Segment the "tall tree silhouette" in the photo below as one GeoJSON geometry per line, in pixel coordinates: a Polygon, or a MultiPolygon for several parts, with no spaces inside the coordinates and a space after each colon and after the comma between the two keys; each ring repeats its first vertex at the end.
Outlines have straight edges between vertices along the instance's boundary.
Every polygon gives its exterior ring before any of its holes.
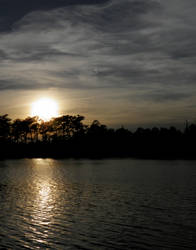
{"type": "Polygon", "coordinates": [[[4,141],[8,140],[8,138],[10,135],[10,130],[11,120],[8,116],[8,114],[7,114],[0,116],[0,142],[4,142],[4,141]]]}
{"type": "Polygon", "coordinates": [[[65,115],[67,116],[61,116],[53,119],[52,121],[54,130],[56,131],[56,135],[60,137],[59,138],[67,140],[69,139],[77,133],[78,133],[84,130],[84,126],[82,123],[82,122],[84,119],[84,117],[79,115],[75,116],[65,115]]]}

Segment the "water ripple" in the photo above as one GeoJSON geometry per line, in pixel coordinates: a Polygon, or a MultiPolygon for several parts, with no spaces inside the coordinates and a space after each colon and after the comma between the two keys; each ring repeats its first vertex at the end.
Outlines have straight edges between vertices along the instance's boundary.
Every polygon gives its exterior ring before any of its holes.
{"type": "MultiPolygon", "coordinates": [[[[156,250],[161,249],[175,250],[196,249],[196,204],[195,200],[196,188],[194,176],[196,176],[195,162],[185,162],[179,166],[184,169],[176,174],[177,178],[171,182],[170,168],[175,162],[164,163],[160,161],[148,162],[149,174],[146,170],[146,162],[135,160],[104,160],[98,162],[85,160],[81,161],[69,160],[34,159],[30,160],[20,160],[4,161],[1,167],[0,182],[0,249],[101,249],[123,249],[156,250]],[[188,187],[184,185],[183,174],[186,168],[190,175],[188,187]],[[154,170],[156,174],[153,178],[151,175],[154,170]],[[164,170],[164,180],[162,176],[164,170]]],[[[179,170],[172,168],[172,174],[179,170]]]]}

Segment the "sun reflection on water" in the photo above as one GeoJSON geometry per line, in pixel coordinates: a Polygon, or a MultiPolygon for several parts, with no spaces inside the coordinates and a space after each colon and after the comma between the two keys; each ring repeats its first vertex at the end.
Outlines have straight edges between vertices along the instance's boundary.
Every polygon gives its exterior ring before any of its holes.
{"type": "Polygon", "coordinates": [[[46,207],[48,203],[52,200],[51,189],[51,188],[48,182],[46,180],[44,183],[43,182],[39,188],[40,189],[38,195],[38,199],[41,207],[44,208],[46,207]]]}
{"type": "Polygon", "coordinates": [[[50,225],[54,216],[54,207],[56,203],[57,192],[56,183],[53,179],[52,162],[52,160],[48,159],[35,159],[34,162],[34,172],[35,170],[34,177],[34,189],[35,199],[34,199],[32,215],[34,224],[36,224],[40,226],[45,225],[50,225]]]}
{"type": "Polygon", "coordinates": [[[61,232],[61,223],[63,219],[63,227],[69,228],[71,222],[67,220],[67,215],[66,208],[72,208],[71,203],[72,202],[68,202],[69,198],[66,191],[66,179],[62,175],[62,170],[56,161],[52,159],[32,159],[31,164],[28,168],[28,177],[25,181],[26,199],[22,206],[23,210],[25,225],[25,230],[24,235],[28,240],[31,245],[36,246],[32,249],[47,249],[50,244],[51,240],[56,238],[56,231],[61,232]],[[67,203],[69,206],[65,207],[67,203]]]}

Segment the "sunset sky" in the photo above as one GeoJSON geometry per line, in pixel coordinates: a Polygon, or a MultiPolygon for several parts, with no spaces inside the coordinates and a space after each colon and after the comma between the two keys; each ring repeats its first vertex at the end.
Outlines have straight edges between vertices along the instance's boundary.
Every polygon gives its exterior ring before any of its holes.
{"type": "Polygon", "coordinates": [[[31,104],[40,98],[45,97],[51,98],[58,102],[60,114],[83,114],[88,122],[97,119],[109,126],[118,126],[122,125],[126,127],[143,126],[183,125],[185,120],[196,121],[196,7],[196,0],[0,0],[0,114],[8,113],[12,118],[20,117],[24,118],[30,114],[31,104]]]}

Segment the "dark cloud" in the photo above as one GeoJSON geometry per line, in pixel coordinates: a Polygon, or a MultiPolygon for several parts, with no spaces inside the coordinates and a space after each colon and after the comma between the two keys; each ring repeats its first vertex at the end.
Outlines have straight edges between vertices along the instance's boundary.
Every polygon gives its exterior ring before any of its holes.
{"type": "Polygon", "coordinates": [[[152,100],[156,102],[156,103],[159,102],[163,103],[164,102],[169,102],[167,101],[171,102],[182,101],[189,98],[193,96],[194,95],[190,93],[174,92],[172,94],[172,90],[170,93],[170,91],[166,91],[162,90],[163,91],[158,91],[152,92],[152,93],[148,95],[148,100],[152,100]]]}
{"type": "Polygon", "coordinates": [[[25,82],[20,79],[7,79],[5,80],[0,80],[0,91],[11,90],[30,90],[51,88],[54,86],[51,83],[43,84],[36,85],[34,81],[28,81],[28,83],[25,82]]]}
{"type": "Polygon", "coordinates": [[[90,24],[99,31],[113,33],[120,33],[138,30],[146,27],[150,24],[147,22],[143,22],[140,18],[140,16],[145,14],[149,12],[160,11],[160,6],[158,2],[153,0],[133,0],[129,1],[125,0],[119,1],[110,1],[105,8],[82,8],[82,12],[78,11],[74,13],[75,19],[87,24],[90,24]]]}
{"type": "Polygon", "coordinates": [[[13,24],[29,13],[35,11],[45,10],[49,10],[66,6],[75,5],[85,5],[102,4],[107,2],[109,0],[27,0],[29,1],[23,0],[0,0],[0,31],[3,31],[10,30],[13,24]]]}

